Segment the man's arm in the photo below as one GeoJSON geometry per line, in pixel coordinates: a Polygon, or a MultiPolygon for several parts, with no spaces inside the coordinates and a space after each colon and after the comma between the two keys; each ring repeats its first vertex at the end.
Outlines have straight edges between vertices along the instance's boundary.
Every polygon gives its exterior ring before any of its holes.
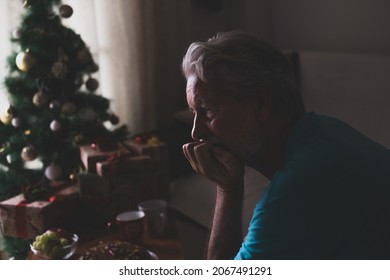
{"type": "Polygon", "coordinates": [[[207,259],[229,259],[235,256],[241,246],[242,240],[242,212],[244,185],[243,178],[245,169],[244,165],[228,152],[221,148],[208,143],[198,142],[194,142],[183,145],[183,150],[193,169],[200,174],[216,183],[217,185],[217,193],[214,216],[208,248],[207,255],[207,259]]]}
{"type": "Polygon", "coordinates": [[[243,194],[243,188],[240,188],[235,191],[227,192],[221,191],[219,187],[217,187],[217,192],[214,216],[212,226],[210,237],[208,245],[207,256],[208,259],[231,259],[236,255],[240,248],[242,241],[242,216],[243,194]]]}

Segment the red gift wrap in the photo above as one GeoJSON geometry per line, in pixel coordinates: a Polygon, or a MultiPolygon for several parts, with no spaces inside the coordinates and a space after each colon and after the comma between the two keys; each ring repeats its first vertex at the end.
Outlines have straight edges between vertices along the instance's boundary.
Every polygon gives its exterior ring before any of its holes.
{"type": "Polygon", "coordinates": [[[117,149],[109,150],[105,150],[99,147],[99,145],[92,144],[90,145],[86,145],[80,146],[80,154],[81,160],[87,172],[92,173],[96,173],[96,164],[99,162],[107,160],[109,157],[114,155],[118,153],[130,154],[129,150],[123,145],[122,144],[118,144],[116,145],[117,149]]]}
{"type": "Polygon", "coordinates": [[[0,215],[3,226],[3,232],[4,236],[8,236],[22,238],[27,238],[32,239],[46,231],[48,229],[58,227],[66,228],[75,223],[77,219],[78,211],[80,205],[79,200],[79,189],[76,184],[72,184],[57,191],[53,191],[53,194],[46,200],[39,200],[31,202],[26,201],[23,194],[21,194],[0,202],[0,215]]]}
{"type": "Polygon", "coordinates": [[[155,164],[152,161],[150,156],[138,156],[130,157],[125,154],[118,154],[110,157],[105,161],[99,162],[96,164],[97,174],[102,177],[118,175],[129,172],[134,172],[138,170],[142,170],[154,168],[155,164]]]}
{"type": "Polygon", "coordinates": [[[96,147],[88,146],[83,146],[81,150],[82,158],[84,153],[84,163],[87,167],[87,173],[79,174],[79,184],[83,209],[82,214],[85,218],[84,220],[95,225],[105,225],[107,221],[112,220],[120,212],[137,209],[137,204],[143,200],[157,198],[168,199],[169,190],[168,155],[167,148],[164,143],[157,141],[150,143],[140,143],[134,140],[125,140],[119,149],[102,153],[98,151],[96,147]]]}
{"type": "Polygon", "coordinates": [[[123,142],[123,145],[136,155],[145,155],[150,156],[152,161],[155,162],[163,162],[167,158],[168,154],[167,148],[165,143],[160,141],[156,140],[156,142],[148,143],[148,141],[144,142],[139,141],[132,139],[131,140],[127,140],[123,142]]]}

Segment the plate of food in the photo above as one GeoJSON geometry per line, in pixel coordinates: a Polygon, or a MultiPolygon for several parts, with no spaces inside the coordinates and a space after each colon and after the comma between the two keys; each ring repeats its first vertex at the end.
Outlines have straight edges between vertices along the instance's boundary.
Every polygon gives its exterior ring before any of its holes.
{"type": "Polygon", "coordinates": [[[129,242],[119,241],[109,241],[107,242],[101,242],[96,246],[90,248],[84,252],[80,259],[85,260],[157,260],[158,258],[156,254],[138,245],[129,242]]]}

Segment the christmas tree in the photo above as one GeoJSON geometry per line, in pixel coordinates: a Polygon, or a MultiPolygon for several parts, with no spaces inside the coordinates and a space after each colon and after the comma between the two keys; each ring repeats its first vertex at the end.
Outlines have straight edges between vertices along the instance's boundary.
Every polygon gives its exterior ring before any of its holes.
{"type": "MultiPolygon", "coordinates": [[[[108,129],[105,122],[117,125],[119,120],[109,109],[109,100],[96,93],[99,83],[92,75],[98,71],[98,66],[94,61],[89,49],[78,34],[63,25],[61,19],[70,17],[74,10],[68,5],[63,5],[60,0],[27,0],[20,2],[24,7],[21,23],[11,34],[11,40],[15,47],[15,52],[8,57],[9,73],[4,80],[10,106],[0,119],[0,201],[22,192],[29,201],[36,199],[49,188],[50,181],[64,181],[76,178],[80,167],[79,146],[90,143],[116,141],[127,137],[126,126],[118,126],[114,129],[108,129]]],[[[6,238],[6,248],[10,255],[17,257],[27,252],[29,241],[16,238],[6,238]]]]}

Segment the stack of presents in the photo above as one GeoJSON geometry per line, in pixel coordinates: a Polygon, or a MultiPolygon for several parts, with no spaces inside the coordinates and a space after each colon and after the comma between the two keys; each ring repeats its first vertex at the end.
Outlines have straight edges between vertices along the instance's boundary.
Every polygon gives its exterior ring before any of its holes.
{"type": "Polygon", "coordinates": [[[26,199],[25,195],[21,194],[0,202],[0,213],[4,236],[9,236],[23,238],[33,238],[50,228],[60,227],[66,229],[70,229],[77,232],[79,227],[105,227],[108,222],[113,220],[118,213],[125,211],[136,210],[139,201],[156,198],[163,199],[168,199],[169,193],[169,183],[168,154],[165,143],[160,142],[155,136],[149,137],[137,138],[107,145],[92,144],[80,147],[80,154],[83,167],[77,179],[67,182],[50,182],[52,191],[40,199],[30,201],[26,199]]]}

